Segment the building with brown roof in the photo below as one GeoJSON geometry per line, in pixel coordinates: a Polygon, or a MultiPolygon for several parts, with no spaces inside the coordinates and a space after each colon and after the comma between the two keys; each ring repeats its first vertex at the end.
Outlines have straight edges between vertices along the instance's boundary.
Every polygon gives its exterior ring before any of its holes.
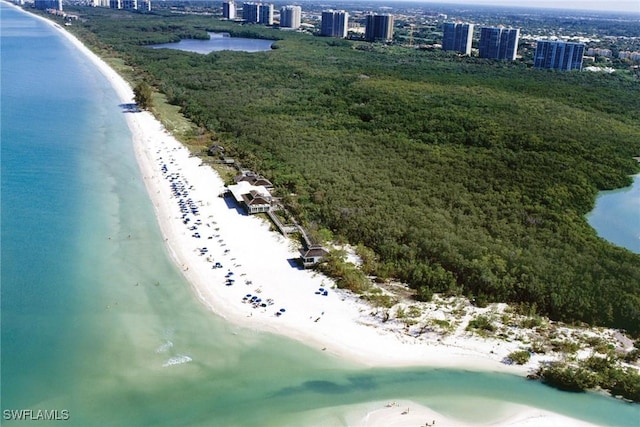
{"type": "Polygon", "coordinates": [[[301,258],[304,268],[309,268],[314,266],[322,260],[328,253],[328,251],[320,246],[315,245],[305,249],[300,249],[301,258]]]}
{"type": "Polygon", "coordinates": [[[228,186],[228,190],[233,196],[237,203],[245,208],[249,214],[252,214],[264,212],[269,212],[271,208],[272,197],[268,190],[263,186],[256,186],[251,184],[247,181],[241,181],[237,184],[228,186]]]}
{"type": "Polygon", "coordinates": [[[273,184],[267,179],[262,176],[253,172],[245,171],[242,173],[234,177],[234,182],[238,183],[243,182],[247,182],[254,186],[262,186],[266,188],[273,188],[273,184]]]}

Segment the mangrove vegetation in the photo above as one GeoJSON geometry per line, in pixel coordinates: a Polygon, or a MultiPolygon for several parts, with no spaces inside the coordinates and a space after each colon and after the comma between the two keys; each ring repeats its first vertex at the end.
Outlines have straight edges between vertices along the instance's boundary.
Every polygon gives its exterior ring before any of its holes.
{"type": "MultiPolygon", "coordinates": [[[[227,154],[271,180],[288,208],[316,235],[364,246],[373,252],[367,273],[381,280],[396,278],[415,288],[417,297],[430,298],[431,294],[464,295],[481,304],[496,301],[509,302],[556,320],[611,326],[640,334],[640,256],[601,240],[585,220],[598,191],[628,186],[639,169],[634,156],[640,155],[640,83],[632,74],[568,73],[535,70],[525,60],[511,63],[460,57],[442,52],[324,38],[254,26],[219,21],[211,17],[165,13],[140,13],[78,7],[79,22],[70,28],[102,56],[123,60],[133,85],[143,82],[162,94],[199,128],[189,139],[203,154],[213,144],[224,145],[227,154]],[[145,45],[187,38],[207,38],[207,31],[225,31],[233,35],[277,39],[271,52],[215,52],[205,55],[166,49],[151,49],[145,45]]],[[[349,272],[348,282],[361,283],[355,272],[349,272]]],[[[544,378],[552,382],[556,371],[547,371],[544,378]]],[[[325,267],[339,270],[339,263],[325,267]]]]}

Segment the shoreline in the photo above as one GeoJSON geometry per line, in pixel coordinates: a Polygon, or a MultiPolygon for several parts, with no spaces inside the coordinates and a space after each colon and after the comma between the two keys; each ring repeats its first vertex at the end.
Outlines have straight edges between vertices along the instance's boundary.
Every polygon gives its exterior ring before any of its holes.
{"type": "MultiPolygon", "coordinates": [[[[526,375],[527,366],[505,366],[498,355],[490,356],[482,341],[471,337],[457,337],[446,343],[432,343],[426,346],[401,334],[381,331],[368,317],[373,308],[348,292],[333,288],[332,280],[311,270],[302,270],[291,265],[290,260],[299,257],[297,249],[282,236],[271,231],[269,223],[259,218],[242,213],[219,196],[225,189],[223,182],[214,170],[205,165],[169,133],[150,112],[124,113],[131,133],[138,166],[154,208],[169,253],[203,303],[219,316],[240,326],[286,336],[366,367],[406,367],[413,366],[450,367],[526,375]],[[274,306],[256,309],[241,300],[247,293],[274,300],[274,306]],[[190,222],[184,225],[178,200],[191,200],[198,208],[198,215],[189,214],[190,222]],[[174,193],[171,187],[172,182],[184,184],[187,195],[174,193]],[[231,271],[237,282],[232,286],[225,286],[226,276],[231,271]],[[329,289],[329,296],[314,294],[320,288],[329,289]],[[286,310],[281,316],[274,315],[281,308],[286,310]],[[224,267],[214,269],[215,262],[220,262],[224,267]],[[197,231],[188,229],[197,221],[197,231]],[[478,341],[467,346],[463,340],[478,341]],[[199,251],[204,247],[208,248],[205,256],[199,251]],[[201,234],[200,239],[192,236],[197,232],[201,234]]],[[[133,91],[125,80],[74,36],[51,20],[35,15],[58,30],[97,67],[110,83],[122,104],[133,103],[133,91]]]]}
{"type": "MultiPolygon", "coordinates": [[[[197,298],[216,314],[238,326],[286,336],[310,346],[366,367],[398,367],[421,366],[476,370],[526,375],[532,364],[522,366],[502,364],[503,356],[519,346],[495,342],[468,335],[457,335],[427,341],[403,333],[402,328],[386,329],[371,313],[376,310],[348,292],[333,288],[331,280],[317,273],[292,267],[289,260],[298,256],[297,250],[283,237],[271,231],[266,221],[240,213],[218,196],[225,186],[215,171],[203,165],[148,112],[124,113],[131,132],[136,159],[170,255],[187,279],[197,298]],[[255,308],[242,300],[247,294],[273,300],[274,305],[255,308]],[[179,199],[187,203],[189,222],[185,225],[179,199]],[[330,290],[326,297],[315,293],[320,287],[330,290]],[[235,284],[227,286],[225,282],[231,276],[235,284]],[[219,261],[223,268],[211,268],[219,261]],[[192,205],[197,207],[198,215],[193,214],[192,205]],[[189,229],[199,222],[196,230],[189,229]]],[[[122,103],[132,103],[133,93],[129,84],[102,60],[62,27],[43,17],[31,14],[53,26],[90,60],[108,80],[122,103]]],[[[583,422],[534,408],[519,405],[518,415],[495,422],[500,425],[535,425],[546,423],[589,425],[583,422]]],[[[409,420],[404,415],[370,411],[363,415],[359,409],[355,413],[354,425],[394,425],[409,420]]],[[[448,424],[441,415],[426,411],[425,416],[438,415],[438,425],[460,425],[453,420],[448,424]]],[[[420,413],[417,404],[412,404],[412,412],[420,413]]]]}

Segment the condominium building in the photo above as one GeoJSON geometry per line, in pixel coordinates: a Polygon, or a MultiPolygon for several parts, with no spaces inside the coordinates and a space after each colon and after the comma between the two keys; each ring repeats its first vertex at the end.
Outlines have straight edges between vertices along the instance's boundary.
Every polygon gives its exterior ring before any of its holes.
{"type": "Polygon", "coordinates": [[[452,23],[445,23],[443,27],[443,36],[442,49],[445,51],[454,51],[470,55],[471,53],[474,24],[452,23]]]}
{"type": "Polygon", "coordinates": [[[393,31],[394,17],[389,14],[371,14],[366,16],[365,40],[370,41],[383,40],[385,41],[393,39],[393,31]]]}
{"type": "Polygon", "coordinates": [[[596,48],[589,48],[586,53],[587,55],[592,56],[612,57],[612,52],[610,49],[596,48]]]}
{"type": "Polygon", "coordinates": [[[243,21],[251,23],[260,23],[268,25],[273,25],[273,12],[274,8],[273,4],[268,4],[256,2],[244,2],[243,5],[243,21]]]}
{"type": "Polygon", "coordinates": [[[348,20],[349,14],[343,10],[329,10],[322,12],[321,31],[321,36],[345,38],[347,36],[348,20]]]}
{"type": "Polygon", "coordinates": [[[109,7],[113,9],[118,9],[137,10],[138,8],[138,4],[137,0],[109,0],[109,7]]]}
{"type": "Polygon", "coordinates": [[[621,59],[629,59],[635,61],[640,60],[640,52],[634,51],[636,52],[626,51],[620,51],[618,54],[618,58],[621,59]]]}
{"type": "Polygon", "coordinates": [[[35,0],[34,3],[34,7],[39,10],[54,9],[59,11],[63,11],[62,0],[35,0]]]}
{"type": "Polygon", "coordinates": [[[576,69],[580,70],[582,66],[583,57],[585,46],[581,43],[543,40],[538,40],[534,58],[534,68],[562,70],[568,71],[576,69]]]}
{"type": "Polygon", "coordinates": [[[259,16],[258,23],[266,25],[273,25],[274,19],[274,5],[270,3],[269,4],[261,3],[259,9],[259,16]]]}
{"type": "Polygon", "coordinates": [[[237,8],[234,0],[227,0],[229,1],[224,1],[223,4],[222,8],[223,18],[227,19],[232,20],[236,19],[237,15],[237,8]]]}
{"type": "Polygon", "coordinates": [[[498,27],[482,27],[480,32],[479,51],[479,56],[483,58],[505,60],[516,60],[520,30],[518,29],[498,27]]]}
{"type": "Polygon", "coordinates": [[[301,7],[299,6],[288,5],[281,8],[280,11],[280,27],[285,28],[289,28],[296,29],[300,27],[301,23],[301,7]]]}
{"type": "Polygon", "coordinates": [[[260,3],[252,2],[244,2],[242,10],[242,17],[245,22],[257,23],[259,18],[259,13],[260,3]]]}

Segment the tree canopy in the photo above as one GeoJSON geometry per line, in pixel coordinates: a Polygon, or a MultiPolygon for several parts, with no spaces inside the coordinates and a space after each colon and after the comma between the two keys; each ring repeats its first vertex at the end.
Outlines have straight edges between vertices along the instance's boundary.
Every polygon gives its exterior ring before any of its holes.
{"type": "Polygon", "coordinates": [[[145,110],[150,110],[153,106],[153,102],[152,89],[150,85],[143,81],[141,81],[135,86],[133,90],[134,94],[134,99],[138,107],[145,110]]]}

